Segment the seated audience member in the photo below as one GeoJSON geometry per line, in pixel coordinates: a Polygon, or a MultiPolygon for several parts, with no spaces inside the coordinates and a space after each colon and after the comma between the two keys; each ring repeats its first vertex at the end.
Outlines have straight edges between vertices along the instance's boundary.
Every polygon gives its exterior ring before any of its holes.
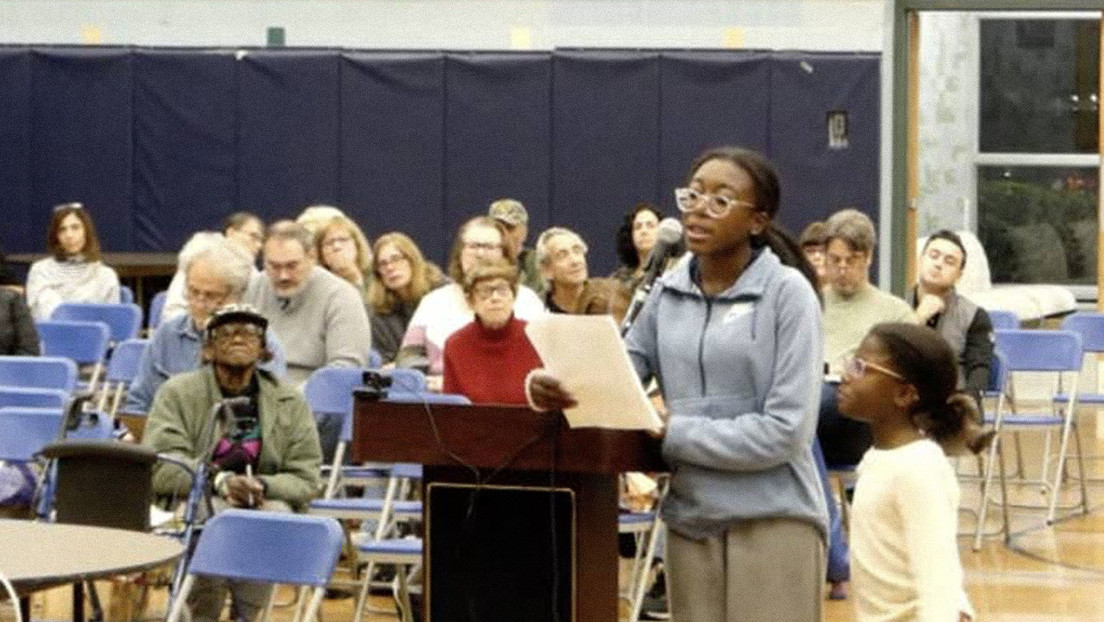
{"type": "Polygon", "coordinates": [[[809,224],[801,233],[799,240],[799,244],[803,253],[810,264],[815,270],[819,283],[823,287],[825,283],[826,273],[825,256],[827,228],[824,222],[816,221],[809,224]]]}
{"type": "MultiPolygon", "coordinates": [[[[192,462],[210,459],[214,476],[213,508],[216,513],[232,506],[284,512],[303,509],[319,492],[321,455],[312,415],[302,396],[256,366],[265,356],[266,319],[247,305],[229,305],[214,312],[204,333],[203,366],[197,370],[171,377],[157,392],[142,443],[160,453],[170,454],[192,462]],[[229,425],[208,420],[216,403],[231,398],[247,398],[247,404],[234,409],[229,425]]],[[[267,584],[198,577],[187,603],[194,621],[217,622],[228,590],[233,594],[233,620],[254,621],[266,604],[272,588],[267,584]]],[[[155,495],[185,499],[192,485],[191,475],[179,466],[163,462],[154,465],[153,484],[155,495]]]]}
{"type": "Polygon", "coordinates": [[[987,312],[956,292],[955,286],[963,271],[967,259],[965,247],[957,234],[947,230],[939,230],[929,237],[922,251],[919,268],[918,285],[912,293],[912,303],[919,321],[936,330],[950,345],[958,361],[958,388],[980,400],[988,385],[994,346],[992,325],[987,312]]]}
{"type": "Polygon", "coordinates": [[[36,321],[48,320],[57,306],[64,302],[120,303],[120,284],[116,271],[102,263],[100,245],[91,216],[80,203],[67,203],[55,206],[47,238],[47,248],[52,256],[35,262],[28,273],[26,293],[27,303],[36,321]]]}
{"type": "Polygon", "coordinates": [[[554,227],[543,232],[538,238],[536,250],[539,265],[548,287],[545,296],[545,303],[548,310],[553,313],[582,314],[612,314],[619,323],[628,305],[631,292],[615,279],[589,278],[587,259],[588,247],[578,234],[566,228],[554,227]]]}
{"type": "Polygon", "coordinates": [[[0,355],[15,355],[36,356],[40,355],[40,344],[34,321],[22,295],[8,288],[0,287],[0,355]]]}
{"type": "Polygon", "coordinates": [[[443,356],[444,375],[443,392],[466,395],[473,403],[526,405],[525,379],[529,372],[543,365],[525,332],[526,321],[514,317],[514,302],[518,284],[518,270],[512,263],[503,259],[492,259],[478,264],[466,273],[462,287],[468,303],[474,311],[474,320],[451,335],[446,341],[443,356]]]}
{"type": "Polygon", "coordinates": [[[235,212],[225,219],[222,231],[224,236],[229,240],[247,251],[251,259],[254,266],[259,254],[264,240],[265,226],[259,216],[249,212],[235,212]]]}
{"type": "MultiPolygon", "coordinates": [[[[154,333],[139,362],[137,375],[128,388],[124,411],[147,413],[159,388],[172,376],[197,369],[201,364],[201,351],[203,347],[203,332],[211,313],[224,305],[239,302],[247,288],[252,271],[252,263],[247,252],[221,236],[189,259],[185,267],[185,293],[189,313],[162,322],[154,333]]],[[[266,359],[261,367],[276,377],[283,377],[285,370],[283,350],[274,335],[267,333],[267,350],[273,354],[273,360],[266,359]]]]}
{"type": "MultiPolygon", "coordinates": [[[[263,248],[265,274],[251,282],[245,300],[258,308],[269,321],[270,328],[285,348],[288,381],[300,388],[314,370],[326,366],[367,367],[371,349],[371,330],[366,309],[360,293],[345,280],[317,266],[314,253],[314,236],[305,227],[290,221],[280,221],[270,227],[263,248]]],[[[330,462],[340,438],[342,415],[333,414],[318,417],[318,428],[325,461],[330,462]]]]}
{"type": "MultiPolygon", "coordinates": [[[[915,322],[915,316],[907,302],[875,287],[868,279],[875,245],[875,228],[869,217],[855,209],[845,209],[832,215],[827,222],[826,249],[827,285],[824,291],[824,322],[826,337],[825,355],[829,374],[840,377],[844,364],[874,325],[886,322],[915,322]]],[[[856,465],[872,442],[868,425],[841,416],[836,405],[837,382],[825,382],[823,390],[818,435],[827,464],[856,465]]]]}
{"type": "Polygon", "coordinates": [[[335,218],[347,216],[339,208],[327,205],[314,205],[306,207],[301,214],[296,218],[295,222],[300,225],[306,228],[313,236],[322,225],[335,218]]]}
{"type": "MultiPolygon", "coordinates": [[[[468,272],[479,262],[501,257],[512,262],[513,254],[503,227],[498,221],[485,216],[472,218],[461,226],[450,255],[448,271],[453,282],[430,292],[424,296],[411,319],[396,360],[397,366],[421,369],[431,376],[440,376],[443,370],[442,350],[448,337],[457,330],[471,322],[474,315],[461,286],[468,272]]],[[[528,321],[545,312],[544,307],[537,294],[524,285],[519,285],[513,310],[518,318],[528,321]]]]}
{"type": "Polygon", "coordinates": [[[403,233],[393,232],[380,236],[373,245],[375,261],[374,270],[368,284],[368,306],[373,346],[381,356],[384,364],[393,363],[398,352],[403,336],[420,301],[428,292],[445,284],[448,280],[436,265],[426,260],[413,240],[403,233]]]}
{"type": "Polygon", "coordinates": [[[650,254],[656,243],[659,223],[663,216],[657,207],[649,203],[640,203],[625,215],[624,221],[617,233],[617,255],[621,265],[610,275],[615,279],[621,281],[631,292],[638,285],[650,254]]]}
{"type": "Polygon", "coordinates": [[[213,231],[203,231],[195,233],[185,244],[178,255],[177,270],[168,287],[160,321],[165,321],[188,313],[188,305],[185,295],[185,269],[192,257],[212,245],[225,238],[248,253],[253,274],[257,274],[256,262],[264,232],[264,224],[256,215],[246,212],[236,212],[225,220],[221,235],[213,231]]]}
{"type": "Polygon", "coordinates": [[[321,266],[353,285],[363,297],[367,298],[368,283],[372,270],[372,250],[364,234],[358,225],[347,217],[338,216],[320,225],[315,232],[315,252],[321,266]]]}
{"type": "Polygon", "coordinates": [[[515,254],[511,259],[517,264],[520,274],[520,284],[531,289],[538,294],[543,292],[546,285],[539,269],[534,250],[525,248],[529,232],[529,217],[527,211],[522,203],[513,199],[506,198],[494,201],[489,207],[488,216],[496,220],[503,225],[510,246],[515,254]]]}

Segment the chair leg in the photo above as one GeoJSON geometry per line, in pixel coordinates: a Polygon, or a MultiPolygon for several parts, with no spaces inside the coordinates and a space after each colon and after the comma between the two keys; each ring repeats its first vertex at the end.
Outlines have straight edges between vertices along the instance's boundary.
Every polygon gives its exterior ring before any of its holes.
{"type": "Polygon", "coordinates": [[[369,588],[374,568],[374,563],[369,562],[364,569],[364,575],[361,584],[359,594],[357,599],[353,618],[352,622],[361,622],[368,598],[369,594],[369,588]]]}
{"type": "Polygon", "coordinates": [[[988,458],[980,488],[980,495],[978,503],[977,518],[973,548],[975,552],[980,551],[985,522],[987,515],[989,492],[993,474],[993,467],[996,462],[1001,440],[999,428],[988,450],[988,458]]]}
{"type": "Polygon", "coordinates": [[[1054,472],[1054,478],[1053,489],[1051,492],[1051,498],[1046,521],[1048,525],[1054,524],[1056,517],[1056,511],[1066,464],[1066,459],[1072,425],[1072,421],[1071,416],[1067,413],[1063,425],[1059,448],[1058,459],[1054,472]]]}
{"type": "Polygon", "coordinates": [[[1078,454],[1077,458],[1078,464],[1079,482],[1081,490],[1081,497],[1083,513],[1087,515],[1089,512],[1089,505],[1087,493],[1087,484],[1088,476],[1085,467],[1085,462],[1079,430],[1079,427],[1074,420],[1072,427],[1075,443],[1078,454]]]}

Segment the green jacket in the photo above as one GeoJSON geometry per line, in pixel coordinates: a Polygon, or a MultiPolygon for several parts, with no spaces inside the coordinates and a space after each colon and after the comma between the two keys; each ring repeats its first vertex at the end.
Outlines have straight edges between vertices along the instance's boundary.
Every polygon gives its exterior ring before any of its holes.
{"type": "MultiPolygon", "coordinates": [[[[302,508],[319,493],[321,452],[314,419],[308,406],[300,393],[280,383],[266,371],[259,369],[259,406],[262,441],[256,476],[266,485],[266,498],[285,501],[294,508],[302,508]]],[[[195,371],[179,374],[170,378],[157,393],[149,413],[142,443],[160,453],[169,453],[195,462],[209,440],[201,439],[207,419],[215,403],[222,399],[212,366],[208,364],[195,371]]],[[[186,495],[191,486],[191,476],[180,467],[165,463],[156,463],[153,474],[153,491],[159,495],[186,495]]]]}

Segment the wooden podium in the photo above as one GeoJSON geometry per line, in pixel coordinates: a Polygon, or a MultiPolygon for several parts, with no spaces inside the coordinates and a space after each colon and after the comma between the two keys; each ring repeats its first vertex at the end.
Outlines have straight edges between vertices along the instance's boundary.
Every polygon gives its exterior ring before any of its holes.
{"type": "Polygon", "coordinates": [[[427,618],[433,622],[545,620],[565,622],[615,622],[618,618],[617,475],[626,471],[665,471],[657,440],[642,432],[568,428],[559,413],[539,413],[520,407],[436,405],[379,402],[357,392],[353,430],[352,457],[354,461],[408,462],[423,464],[425,595],[427,618]]]}

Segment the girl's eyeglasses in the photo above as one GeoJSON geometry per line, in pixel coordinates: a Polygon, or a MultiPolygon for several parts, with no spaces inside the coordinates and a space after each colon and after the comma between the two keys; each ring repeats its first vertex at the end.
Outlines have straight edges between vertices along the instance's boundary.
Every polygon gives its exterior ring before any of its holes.
{"type": "Polygon", "coordinates": [[[901,381],[905,381],[904,377],[898,373],[884,366],[871,362],[859,357],[851,357],[844,363],[843,370],[847,376],[857,379],[863,377],[869,369],[901,381]]]}
{"type": "Polygon", "coordinates": [[[677,188],[675,192],[676,203],[679,210],[685,213],[697,210],[700,204],[704,203],[704,213],[712,218],[718,219],[726,217],[732,210],[739,206],[746,206],[753,210],[755,206],[751,203],[731,198],[721,195],[711,194],[699,192],[690,188],[677,188]]]}

